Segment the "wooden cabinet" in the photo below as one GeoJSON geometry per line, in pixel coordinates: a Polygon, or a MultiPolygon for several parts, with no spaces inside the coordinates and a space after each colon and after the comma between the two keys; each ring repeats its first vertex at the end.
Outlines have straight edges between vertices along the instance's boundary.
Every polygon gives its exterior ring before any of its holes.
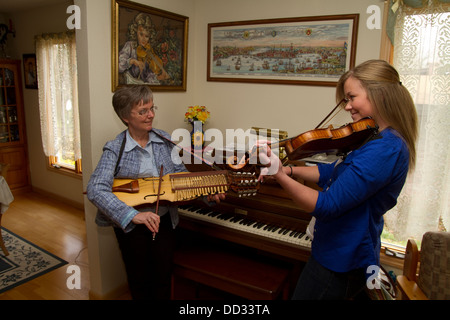
{"type": "Polygon", "coordinates": [[[16,192],[30,188],[30,180],[25,125],[25,120],[22,89],[21,64],[21,60],[0,59],[0,163],[6,163],[10,165],[5,177],[11,189],[16,192]]]}

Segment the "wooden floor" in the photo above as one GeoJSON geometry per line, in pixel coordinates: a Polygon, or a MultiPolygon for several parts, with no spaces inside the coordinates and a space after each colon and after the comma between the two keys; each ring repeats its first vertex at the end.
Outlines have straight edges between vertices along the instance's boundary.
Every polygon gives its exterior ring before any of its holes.
{"type": "MultiPolygon", "coordinates": [[[[36,193],[29,193],[16,196],[9,208],[2,217],[2,226],[48,251],[67,261],[68,264],[19,286],[0,294],[0,300],[89,300],[89,275],[86,231],[83,211],[61,202],[36,193]],[[66,269],[71,265],[79,265],[81,272],[81,289],[68,289],[66,283],[69,276],[66,269]]],[[[118,299],[129,299],[126,295],[118,299]]]]}

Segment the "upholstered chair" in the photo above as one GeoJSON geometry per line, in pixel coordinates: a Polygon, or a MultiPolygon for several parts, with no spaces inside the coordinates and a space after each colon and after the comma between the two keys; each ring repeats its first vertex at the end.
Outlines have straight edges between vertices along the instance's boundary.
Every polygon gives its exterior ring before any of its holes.
{"type": "Polygon", "coordinates": [[[404,265],[403,274],[397,277],[397,284],[403,300],[450,300],[450,232],[428,232],[423,235],[421,248],[419,252],[416,242],[413,240],[408,240],[404,265]]]}

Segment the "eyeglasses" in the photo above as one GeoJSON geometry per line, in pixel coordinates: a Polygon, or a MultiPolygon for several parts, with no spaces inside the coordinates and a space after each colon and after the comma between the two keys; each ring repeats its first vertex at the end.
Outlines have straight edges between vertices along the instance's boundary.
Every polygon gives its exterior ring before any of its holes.
{"type": "Polygon", "coordinates": [[[342,108],[347,107],[345,106],[349,103],[350,99],[346,97],[342,99],[338,105],[339,106],[342,108]]]}
{"type": "Polygon", "coordinates": [[[157,106],[153,106],[150,108],[146,108],[142,109],[135,113],[139,114],[137,115],[144,117],[142,116],[147,116],[149,112],[153,112],[151,113],[155,114],[155,112],[158,108],[157,106]]]}

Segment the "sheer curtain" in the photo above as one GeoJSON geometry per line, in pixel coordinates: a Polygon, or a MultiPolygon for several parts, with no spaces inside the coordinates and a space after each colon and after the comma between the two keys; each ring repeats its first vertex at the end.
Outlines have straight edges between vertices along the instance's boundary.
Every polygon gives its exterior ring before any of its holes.
{"type": "Polygon", "coordinates": [[[408,176],[406,184],[398,200],[398,205],[385,215],[385,228],[388,232],[393,234],[396,240],[405,241],[410,237],[421,240],[424,233],[431,230],[443,230],[450,231],[450,203],[449,199],[450,181],[450,27],[449,0],[402,0],[391,1],[390,14],[396,16],[393,41],[394,49],[393,64],[400,73],[402,82],[409,90],[415,102],[419,119],[419,137],[417,147],[417,161],[415,171],[408,176]]]}
{"type": "Polygon", "coordinates": [[[75,37],[75,32],[67,32],[56,34],[44,34],[35,38],[38,75],[40,117],[42,137],[44,152],[47,157],[53,156],[74,161],[81,159],[81,151],[79,121],[77,77],[77,67],[75,37]]]}

